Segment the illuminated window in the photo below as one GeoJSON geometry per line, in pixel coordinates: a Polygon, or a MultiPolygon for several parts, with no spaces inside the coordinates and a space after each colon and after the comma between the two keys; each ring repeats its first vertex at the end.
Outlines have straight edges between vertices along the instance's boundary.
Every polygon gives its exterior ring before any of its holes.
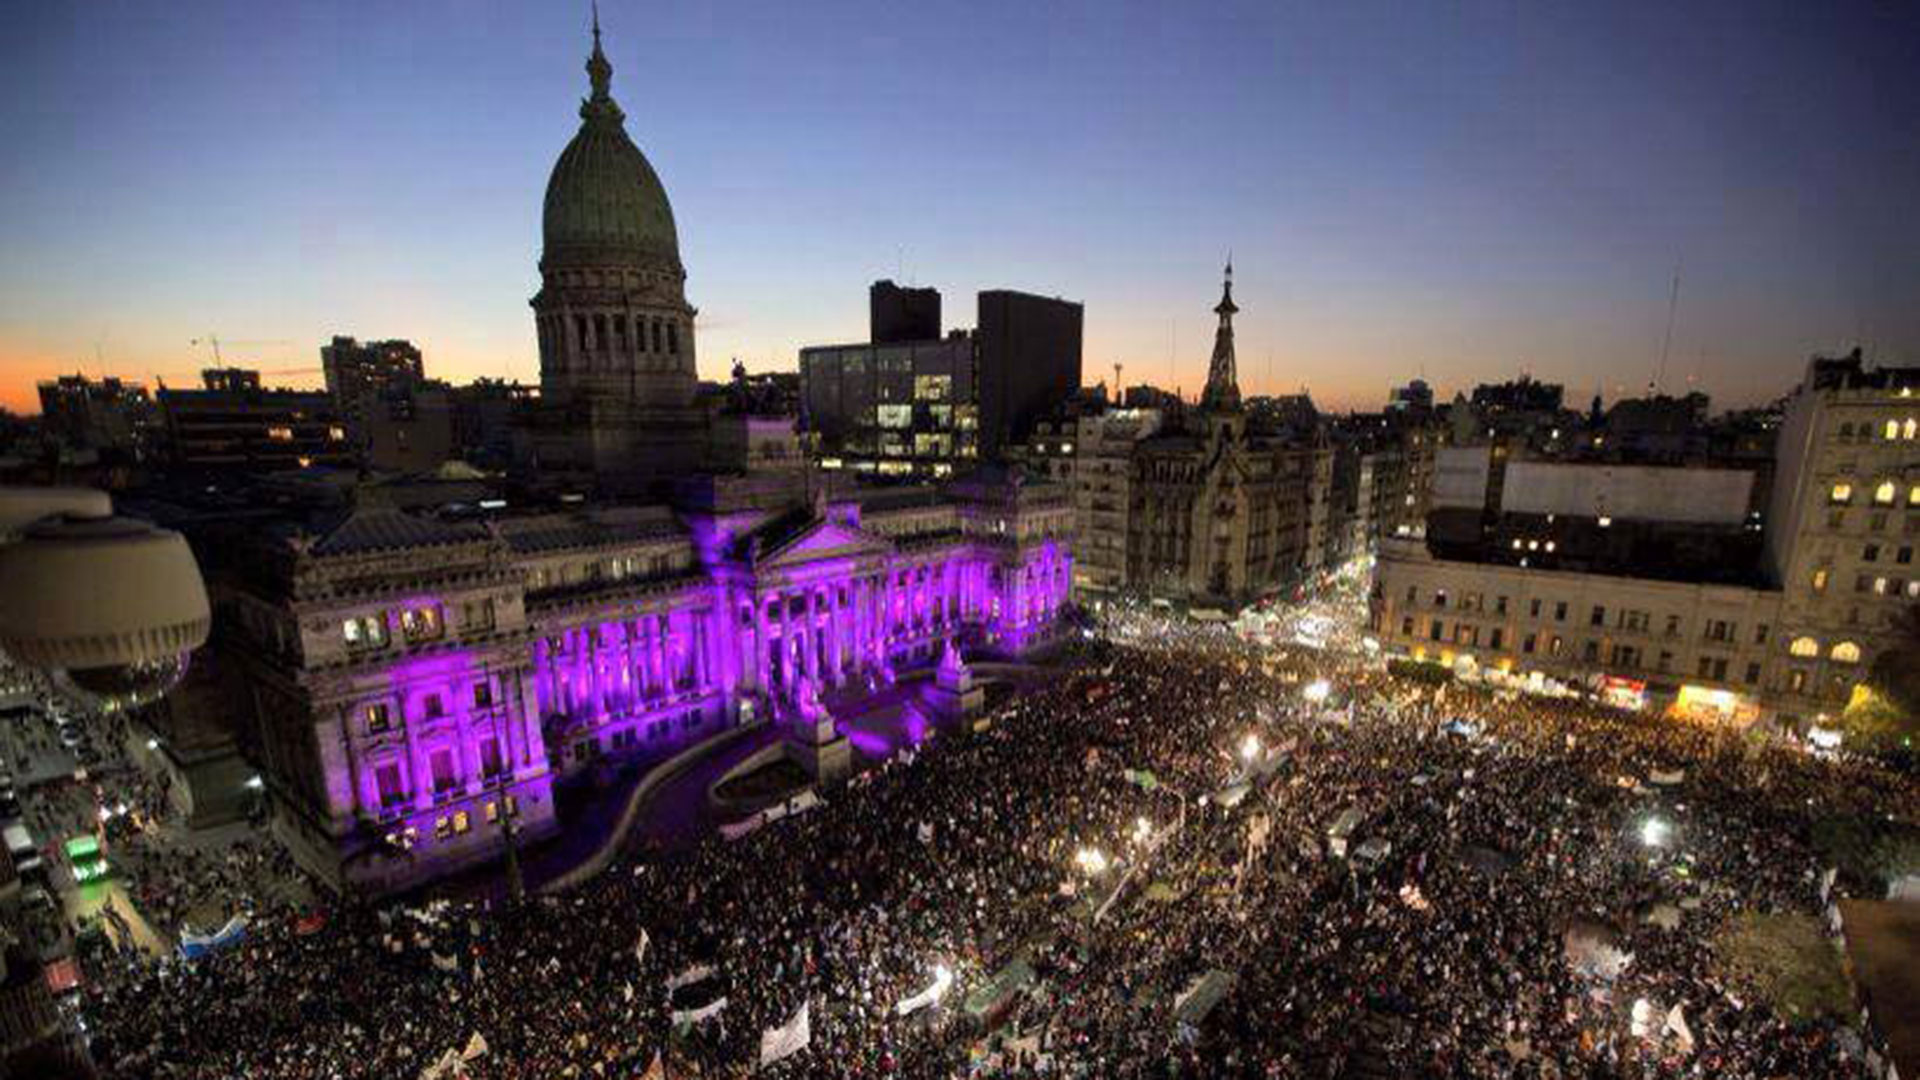
{"type": "Polygon", "coordinates": [[[1832,660],[1844,663],[1858,663],[1861,657],[1861,651],[1858,645],[1852,642],[1842,642],[1833,646],[1829,655],[1832,660]]]}
{"type": "Polygon", "coordinates": [[[453,834],[464,834],[470,830],[470,816],[468,811],[462,810],[452,815],[451,821],[453,834]]]}
{"type": "Polygon", "coordinates": [[[1902,429],[1903,439],[1912,440],[1920,436],[1920,421],[1910,417],[1903,422],[1902,429]]]}
{"type": "Polygon", "coordinates": [[[1812,576],[1812,588],[1816,591],[1824,591],[1827,585],[1829,577],[1829,571],[1826,567],[1815,570],[1812,576]]]}
{"type": "Polygon", "coordinates": [[[1834,483],[1830,491],[1830,504],[1843,505],[1850,503],[1852,493],[1852,485],[1847,482],[1834,483]]]}
{"type": "Polygon", "coordinates": [[[1900,423],[1896,420],[1890,419],[1885,422],[1883,429],[1883,434],[1886,439],[1890,440],[1898,438],[1900,433],[1900,423]]]}
{"type": "Polygon", "coordinates": [[[488,801],[483,804],[483,811],[486,822],[490,824],[494,823],[498,820],[499,810],[498,803],[494,801],[488,801]]]}
{"type": "Polygon", "coordinates": [[[1877,486],[1874,493],[1874,505],[1892,505],[1896,498],[1897,490],[1895,483],[1888,479],[1877,486]]]}
{"type": "Polygon", "coordinates": [[[384,619],[376,615],[348,619],[343,621],[342,627],[343,639],[349,648],[375,648],[384,647],[387,643],[387,631],[384,619]]]}
{"type": "Polygon", "coordinates": [[[426,640],[439,637],[443,629],[439,609],[431,607],[404,608],[401,613],[401,622],[403,633],[409,641],[426,640]]]}
{"type": "Polygon", "coordinates": [[[336,442],[345,440],[346,434],[344,428],[339,426],[331,426],[328,430],[328,436],[330,440],[336,442]]]}
{"type": "Polygon", "coordinates": [[[271,440],[279,442],[290,442],[293,438],[293,430],[287,426],[270,426],[267,430],[267,435],[271,440]]]}
{"type": "Polygon", "coordinates": [[[1797,657],[1816,657],[1819,652],[1819,645],[1814,638],[1805,636],[1794,639],[1790,646],[1790,653],[1797,657]]]}
{"type": "Polygon", "coordinates": [[[1908,492],[1907,501],[1909,506],[1920,506],[1920,483],[1910,487],[1908,492]]]}
{"type": "Polygon", "coordinates": [[[367,706],[367,728],[370,733],[381,733],[390,729],[390,715],[388,705],[383,702],[376,702],[367,706]]]}

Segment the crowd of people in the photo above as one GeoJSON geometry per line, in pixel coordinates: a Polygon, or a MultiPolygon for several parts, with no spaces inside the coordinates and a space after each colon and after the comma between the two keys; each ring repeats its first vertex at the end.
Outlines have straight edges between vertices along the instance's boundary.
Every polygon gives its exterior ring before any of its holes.
{"type": "Polygon", "coordinates": [[[1377,665],[1134,612],[1115,614],[1076,648],[1061,678],[998,709],[986,726],[943,729],[932,746],[825,792],[823,805],[734,839],[631,853],[578,890],[499,909],[467,904],[341,906],[320,918],[291,906],[263,907],[240,946],[191,963],[127,959],[91,975],[81,1006],[96,1058],[111,1076],[288,1078],[415,1077],[465,1047],[460,1073],[477,1078],[641,1076],[660,1058],[666,1076],[1001,1077],[1866,1077],[1858,1038],[1835,1019],[1796,1020],[1724,978],[1712,952],[1716,931],[1737,912],[1820,912],[1824,864],[1808,838],[1825,815],[1914,813],[1913,786],[1864,764],[1826,760],[1729,731],[1599,708],[1398,679],[1377,665]],[[806,1007],[807,1047],[759,1069],[760,1039],[806,1007]],[[1620,963],[1596,972],[1569,953],[1570,928],[1599,935],[1620,963]],[[929,1008],[898,1010],[945,974],[953,988],[929,1008]]]}

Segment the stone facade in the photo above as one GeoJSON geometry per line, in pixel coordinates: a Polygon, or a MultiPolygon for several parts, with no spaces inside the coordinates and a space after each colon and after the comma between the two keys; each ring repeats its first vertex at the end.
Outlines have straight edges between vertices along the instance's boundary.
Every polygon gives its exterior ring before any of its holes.
{"type": "Polygon", "coordinates": [[[1201,408],[1178,425],[1138,442],[1134,450],[1127,529],[1127,586],[1133,590],[1208,606],[1237,607],[1300,578],[1321,561],[1314,542],[1316,518],[1324,531],[1324,511],[1314,507],[1327,497],[1331,450],[1252,432],[1240,402],[1233,345],[1231,267],[1221,301],[1215,308],[1220,320],[1201,408]]]}
{"type": "Polygon", "coordinates": [[[360,510],[321,534],[263,538],[219,596],[232,654],[247,657],[254,741],[271,794],[276,831],[306,867],[341,888],[388,892],[505,853],[507,816],[529,840],[555,830],[553,784],[605,758],[655,757],[744,723],[789,720],[803,697],[888,683],[906,668],[933,664],[948,644],[1017,655],[1048,639],[1070,594],[1072,507],[1063,490],[1000,475],[963,481],[946,492],[899,492],[818,504],[757,498],[692,508],[636,507],[529,516],[483,526],[440,522],[386,509],[360,510]]]}

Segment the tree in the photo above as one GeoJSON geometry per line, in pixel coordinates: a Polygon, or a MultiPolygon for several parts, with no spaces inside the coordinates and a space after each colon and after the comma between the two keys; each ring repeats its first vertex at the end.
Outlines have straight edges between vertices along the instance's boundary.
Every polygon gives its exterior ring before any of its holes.
{"type": "Polygon", "coordinates": [[[1841,721],[1850,736],[1876,749],[1903,752],[1910,751],[1920,735],[1920,602],[1905,606],[1889,618],[1890,644],[1875,659],[1865,680],[1856,688],[1841,721]]]}

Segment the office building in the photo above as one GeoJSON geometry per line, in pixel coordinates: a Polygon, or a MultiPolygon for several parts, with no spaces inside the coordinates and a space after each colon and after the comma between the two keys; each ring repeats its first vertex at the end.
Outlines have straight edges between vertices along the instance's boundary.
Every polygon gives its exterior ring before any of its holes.
{"type": "Polygon", "coordinates": [[[936,340],[942,336],[941,297],[937,289],[900,287],[890,280],[880,280],[870,286],[870,340],[877,345],[936,340]]]}
{"type": "Polygon", "coordinates": [[[980,414],[980,453],[985,457],[995,456],[1005,447],[1023,442],[1035,423],[1079,390],[1082,372],[1083,309],[1081,304],[1008,290],[990,290],[979,293],[976,341],[978,361],[977,391],[980,414]]]}

